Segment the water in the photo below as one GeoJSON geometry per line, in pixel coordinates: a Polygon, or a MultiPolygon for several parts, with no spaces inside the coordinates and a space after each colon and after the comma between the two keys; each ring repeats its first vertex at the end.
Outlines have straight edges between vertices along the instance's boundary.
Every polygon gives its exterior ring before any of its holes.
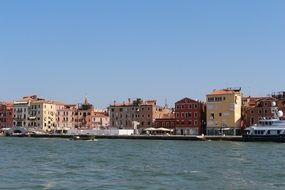
{"type": "Polygon", "coordinates": [[[113,140],[83,141],[70,141],[63,139],[4,138],[0,139],[0,189],[31,190],[42,189],[67,190],[86,190],[90,189],[103,190],[116,189],[120,190],[131,189],[171,190],[194,189],[227,189],[232,190],[241,189],[285,189],[285,144],[269,143],[218,142],[164,141],[129,140],[113,140]]]}

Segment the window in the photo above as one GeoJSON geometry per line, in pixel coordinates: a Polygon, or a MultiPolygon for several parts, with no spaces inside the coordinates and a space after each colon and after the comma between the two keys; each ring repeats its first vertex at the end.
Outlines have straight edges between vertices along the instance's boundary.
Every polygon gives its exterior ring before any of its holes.
{"type": "Polygon", "coordinates": [[[251,118],[251,125],[255,124],[254,123],[254,118],[251,118]]]}
{"type": "Polygon", "coordinates": [[[198,113],[196,111],[194,114],[195,119],[196,118],[198,117],[198,113]]]}
{"type": "Polygon", "coordinates": [[[214,113],[211,113],[210,115],[210,119],[213,120],[215,119],[215,117],[214,113]]]}
{"type": "Polygon", "coordinates": [[[189,127],[190,126],[192,126],[192,121],[190,119],[188,122],[189,127]]]}
{"type": "Polygon", "coordinates": [[[219,116],[222,117],[222,113],[219,113],[219,116]]]}
{"type": "Polygon", "coordinates": [[[216,100],[212,97],[210,97],[209,99],[208,97],[208,102],[214,102],[216,100]]]}
{"type": "Polygon", "coordinates": [[[197,126],[198,125],[198,121],[196,119],[194,122],[194,126],[197,126]]]}

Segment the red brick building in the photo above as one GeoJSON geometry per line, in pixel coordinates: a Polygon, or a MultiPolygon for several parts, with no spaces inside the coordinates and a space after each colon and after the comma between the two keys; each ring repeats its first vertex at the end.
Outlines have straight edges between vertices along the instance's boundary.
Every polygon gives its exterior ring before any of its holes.
{"type": "Polygon", "coordinates": [[[155,121],[155,128],[162,128],[173,129],[174,131],[175,127],[175,121],[176,121],[174,117],[170,118],[157,118],[155,121]]]}
{"type": "Polygon", "coordinates": [[[263,118],[270,118],[274,117],[274,114],[272,112],[272,106],[273,102],[276,102],[276,99],[272,97],[244,97],[243,100],[243,115],[244,127],[248,127],[256,124],[263,118]]]}
{"type": "Polygon", "coordinates": [[[11,103],[3,102],[1,103],[0,104],[0,128],[9,128],[13,127],[13,104],[11,103]]]}
{"type": "Polygon", "coordinates": [[[197,101],[189,98],[185,98],[175,103],[175,118],[176,122],[175,126],[176,130],[175,131],[177,135],[199,135],[203,133],[204,133],[206,124],[206,107],[204,103],[200,101],[197,101]]]}

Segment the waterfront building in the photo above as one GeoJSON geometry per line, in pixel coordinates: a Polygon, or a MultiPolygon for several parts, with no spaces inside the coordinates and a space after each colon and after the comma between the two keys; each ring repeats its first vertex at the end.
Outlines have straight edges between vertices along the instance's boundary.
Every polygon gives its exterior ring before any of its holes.
{"type": "Polygon", "coordinates": [[[41,130],[47,132],[49,132],[55,130],[56,126],[56,104],[55,102],[39,98],[35,95],[31,96],[27,96],[22,98],[22,100],[16,101],[15,100],[13,104],[14,112],[14,126],[28,128],[34,130],[41,130]]]}
{"type": "Polygon", "coordinates": [[[183,98],[183,99],[176,102],[175,105],[175,120],[176,122],[175,131],[177,135],[198,135],[202,134],[205,128],[206,120],[206,107],[205,103],[201,102],[202,101],[195,100],[188,98],[183,98]]]}
{"type": "Polygon", "coordinates": [[[272,112],[275,102],[276,104],[276,99],[272,97],[244,97],[243,100],[243,120],[245,127],[248,127],[253,125],[258,124],[259,121],[263,119],[270,119],[274,117],[274,113],[272,112]]]}
{"type": "Polygon", "coordinates": [[[56,114],[57,120],[57,125],[56,129],[59,131],[66,130],[73,128],[74,128],[75,124],[75,120],[74,120],[76,109],[77,111],[77,105],[73,104],[57,104],[57,116],[56,114]]]}
{"type": "Polygon", "coordinates": [[[107,111],[94,110],[94,112],[92,118],[93,125],[95,128],[104,129],[108,128],[110,125],[110,119],[109,115],[107,111]]]}
{"type": "Polygon", "coordinates": [[[242,98],[241,89],[226,88],[228,89],[215,90],[207,95],[207,135],[239,135],[241,131],[241,114],[242,98]]]}
{"type": "Polygon", "coordinates": [[[9,102],[0,102],[0,128],[9,128],[13,127],[13,104],[9,102]]]}
{"type": "Polygon", "coordinates": [[[28,120],[29,118],[29,125],[28,123],[29,128],[31,128],[45,131],[46,132],[50,132],[55,130],[56,128],[56,102],[38,98],[33,101],[31,101],[29,109],[29,115],[28,120]]]}
{"type": "Polygon", "coordinates": [[[109,110],[110,108],[110,123],[111,127],[113,127],[121,129],[132,129],[133,127],[133,122],[137,122],[139,123],[138,128],[141,129],[151,127],[155,126],[154,125],[155,119],[159,118],[163,118],[167,117],[167,115],[171,113],[171,109],[167,108],[167,106],[164,107],[158,106],[156,100],[149,100],[143,101],[142,99],[138,99],[134,100],[128,99],[128,102],[118,103],[115,101],[113,105],[110,105],[109,110]]]}
{"type": "Polygon", "coordinates": [[[29,109],[31,101],[37,96],[26,96],[28,97],[24,97],[20,100],[16,101],[13,102],[13,126],[16,127],[28,127],[29,119],[29,109]]]}
{"type": "Polygon", "coordinates": [[[93,123],[93,122],[92,118],[94,114],[94,106],[91,104],[89,102],[87,97],[85,97],[84,102],[83,104],[78,105],[77,109],[74,114],[74,122],[75,120],[74,126],[75,128],[84,129],[90,129],[95,127],[93,123]]]}
{"type": "Polygon", "coordinates": [[[159,118],[155,119],[155,125],[154,123],[155,128],[165,128],[175,130],[175,123],[176,121],[174,115],[172,116],[174,117],[159,118]]]}

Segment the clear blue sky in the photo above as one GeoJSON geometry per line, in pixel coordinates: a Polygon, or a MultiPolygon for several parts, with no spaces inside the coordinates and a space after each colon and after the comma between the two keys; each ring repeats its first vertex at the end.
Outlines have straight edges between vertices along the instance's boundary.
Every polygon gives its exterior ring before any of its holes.
{"type": "Polygon", "coordinates": [[[82,1],[60,0],[39,1],[35,0],[7,0],[0,2],[0,49],[1,83],[0,100],[13,100],[25,95],[36,94],[49,99],[64,101],[68,103],[78,103],[86,94],[95,106],[104,107],[116,100],[123,101],[129,97],[156,98],[162,105],[166,97],[171,105],[177,100],[187,96],[192,98],[204,100],[207,93],[214,89],[226,87],[242,87],[245,94],[250,95],[265,95],[273,91],[285,90],[284,84],[285,62],[285,0],[279,0],[195,0],[136,0],[86,0],[82,1]]]}

